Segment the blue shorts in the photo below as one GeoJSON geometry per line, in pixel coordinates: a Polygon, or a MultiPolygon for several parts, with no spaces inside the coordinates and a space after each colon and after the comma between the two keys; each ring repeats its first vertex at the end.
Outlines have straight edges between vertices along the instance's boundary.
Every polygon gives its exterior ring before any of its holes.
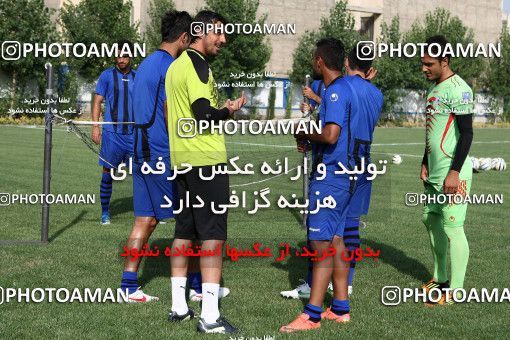
{"type": "Polygon", "coordinates": [[[348,190],[343,190],[326,184],[319,181],[311,180],[309,188],[309,200],[310,198],[309,210],[312,211],[316,209],[317,205],[317,199],[323,200],[327,196],[331,195],[334,199],[336,203],[336,207],[332,209],[330,208],[321,208],[317,213],[308,215],[307,222],[309,240],[316,241],[331,241],[335,235],[343,237],[347,212],[351,196],[348,190]],[[315,194],[318,190],[319,194],[315,194]]]}
{"type": "Polygon", "coordinates": [[[355,188],[351,199],[347,213],[347,217],[350,218],[360,217],[362,215],[367,215],[368,213],[370,202],[372,185],[372,181],[366,179],[368,175],[364,174],[356,181],[355,188]]]}
{"type": "MultiPolygon", "coordinates": [[[[165,174],[143,174],[141,171],[142,163],[133,162],[133,195],[134,215],[140,217],[146,217],[150,216],[154,217],[158,220],[168,219],[174,217],[173,210],[175,205],[169,208],[161,208],[161,204],[166,204],[167,202],[164,198],[165,194],[174,204],[174,198],[176,191],[174,182],[167,179],[172,173],[170,165],[169,158],[162,159],[165,165],[165,174]]],[[[157,160],[147,162],[152,169],[156,170],[157,160]]]]}
{"type": "Polygon", "coordinates": [[[123,162],[125,162],[132,156],[133,152],[133,134],[119,134],[103,130],[102,133],[102,137],[99,164],[100,165],[106,168],[114,168],[123,162]]]}

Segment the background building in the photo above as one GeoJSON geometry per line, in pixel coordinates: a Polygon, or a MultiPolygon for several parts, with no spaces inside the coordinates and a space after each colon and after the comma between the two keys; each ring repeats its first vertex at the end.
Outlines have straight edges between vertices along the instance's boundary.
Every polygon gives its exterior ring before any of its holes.
{"type": "MultiPolygon", "coordinates": [[[[465,25],[473,29],[477,41],[484,43],[496,41],[501,30],[502,20],[488,20],[488,18],[500,18],[503,12],[501,0],[467,0],[463,1],[417,0],[348,0],[348,8],[355,19],[355,29],[365,32],[372,38],[377,39],[380,35],[380,27],[383,22],[390,22],[393,17],[399,15],[401,32],[407,31],[415,20],[421,17],[427,12],[439,7],[445,8],[460,18],[465,25]]],[[[269,37],[272,46],[273,52],[267,67],[268,71],[274,72],[279,77],[286,77],[292,65],[292,58],[289,58],[289,51],[294,51],[298,44],[300,36],[307,30],[312,30],[318,28],[320,24],[320,17],[328,15],[336,0],[291,0],[287,1],[271,0],[260,0],[259,12],[268,14],[268,23],[296,23],[296,36],[290,35],[278,35],[269,37]]],[[[205,2],[200,0],[174,0],[177,9],[193,12],[202,7],[205,2]]],[[[134,19],[140,21],[142,31],[148,18],[146,16],[148,1],[141,1],[137,0],[133,2],[141,2],[140,6],[135,7],[134,19]],[[140,13],[136,12],[139,7],[140,13]]]]}
{"type": "MultiPolygon", "coordinates": [[[[389,23],[393,17],[398,15],[400,19],[400,28],[402,32],[407,31],[415,20],[422,17],[427,12],[439,7],[445,8],[462,20],[465,25],[473,29],[477,42],[487,43],[496,41],[503,25],[504,20],[499,20],[503,14],[503,2],[499,0],[467,0],[461,1],[451,0],[447,1],[435,0],[348,0],[348,9],[355,19],[355,29],[367,33],[369,37],[376,39],[380,36],[380,27],[383,22],[389,23]],[[498,20],[489,20],[493,18],[498,20]]],[[[300,36],[307,30],[312,30],[318,28],[320,24],[320,17],[328,15],[336,0],[260,0],[259,12],[268,14],[268,23],[291,23],[296,25],[296,35],[275,35],[269,37],[273,52],[266,69],[275,73],[277,77],[287,77],[292,65],[292,58],[288,57],[297,46],[300,36]]],[[[148,11],[150,0],[132,0],[133,6],[132,20],[140,23],[140,31],[143,32],[149,20],[148,11]]],[[[174,0],[175,5],[178,10],[186,10],[193,14],[206,5],[204,0],[174,0]]],[[[47,6],[58,10],[66,0],[44,0],[47,6]]],[[[81,0],[71,0],[72,3],[77,3],[81,0]]]]}
{"type": "MultiPolygon", "coordinates": [[[[462,1],[448,0],[348,0],[347,9],[355,20],[355,29],[365,34],[373,41],[381,37],[381,23],[389,23],[397,15],[400,20],[400,32],[407,32],[416,20],[423,18],[426,13],[440,7],[445,9],[461,19],[466,26],[472,29],[477,42],[488,43],[497,41],[502,28],[507,27],[510,31],[510,0],[466,0],[462,1]]],[[[272,49],[272,54],[265,70],[274,74],[273,81],[282,85],[288,84],[288,76],[292,67],[292,55],[299,42],[301,35],[308,30],[314,30],[319,27],[321,17],[327,16],[337,0],[260,0],[258,15],[267,14],[267,24],[294,24],[296,34],[272,35],[267,37],[272,49]]],[[[276,116],[284,116],[288,96],[290,95],[294,114],[299,114],[298,107],[301,97],[299,88],[295,87],[292,93],[283,89],[286,86],[278,86],[275,102],[276,116]]],[[[139,31],[143,34],[150,20],[148,13],[151,0],[132,0],[131,22],[139,24],[139,31]]],[[[250,105],[256,108],[263,116],[269,101],[269,89],[263,89],[254,93],[249,92],[250,105]]],[[[186,10],[193,15],[205,6],[205,0],[173,0],[177,10],[186,10]]],[[[94,84],[82,84],[80,92],[80,97],[87,110],[94,84]]],[[[55,20],[64,2],[79,3],[81,0],[44,0],[46,6],[56,9],[55,20]]],[[[413,109],[421,99],[406,98],[404,101],[409,105],[401,110],[408,112],[418,112],[413,109]]]]}

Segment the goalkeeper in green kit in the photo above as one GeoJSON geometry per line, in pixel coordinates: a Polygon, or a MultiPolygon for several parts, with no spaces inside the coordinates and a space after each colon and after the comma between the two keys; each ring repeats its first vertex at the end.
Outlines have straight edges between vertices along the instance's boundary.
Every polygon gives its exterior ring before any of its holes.
{"type": "Polygon", "coordinates": [[[469,247],[464,231],[464,223],[468,204],[458,197],[469,195],[472,177],[472,165],[468,155],[473,137],[472,119],[473,105],[473,93],[468,84],[450,69],[450,57],[444,53],[448,41],[442,36],[434,36],[426,40],[427,47],[426,51],[435,57],[425,54],[421,58],[422,69],[427,79],[436,82],[427,92],[426,123],[426,146],[421,168],[421,177],[425,186],[425,193],[429,199],[424,209],[423,220],[429,234],[434,260],[434,274],[432,279],[423,286],[428,293],[432,288],[442,289],[441,299],[434,303],[428,302],[428,306],[453,304],[452,293],[457,287],[462,289],[469,257],[469,247]],[[451,270],[451,281],[448,280],[447,265],[448,244],[450,244],[451,270]],[[443,200],[436,200],[439,194],[451,194],[443,205],[443,200]],[[457,195],[453,201],[451,197],[457,195]]]}

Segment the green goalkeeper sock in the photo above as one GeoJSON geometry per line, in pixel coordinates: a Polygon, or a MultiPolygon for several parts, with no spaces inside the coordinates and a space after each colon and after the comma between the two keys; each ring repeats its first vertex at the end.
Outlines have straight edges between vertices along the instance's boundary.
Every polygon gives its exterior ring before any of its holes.
{"type": "Polygon", "coordinates": [[[462,288],[463,286],[466,271],[469,257],[469,248],[467,239],[465,235],[463,227],[448,227],[444,229],[450,241],[450,246],[451,268],[452,273],[451,278],[451,289],[462,288]]]}
{"type": "Polygon", "coordinates": [[[423,222],[427,228],[429,235],[434,261],[434,278],[441,283],[446,282],[448,277],[447,268],[447,261],[448,239],[443,227],[441,217],[439,214],[428,212],[423,218],[423,222]]]}

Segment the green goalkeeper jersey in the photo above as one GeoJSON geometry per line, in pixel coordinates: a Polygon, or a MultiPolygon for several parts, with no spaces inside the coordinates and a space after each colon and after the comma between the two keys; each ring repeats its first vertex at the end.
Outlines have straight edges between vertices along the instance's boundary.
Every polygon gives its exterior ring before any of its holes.
{"type": "MultiPolygon", "coordinates": [[[[473,94],[471,89],[462,78],[455,74],[438,84],[436,84],[429,89],[427,96],[426,119],[426,151],[428,158],[428,182],[434,186],[437,190],[441,190],[445,179],[451,167],[456,147],[459,137],[459,133],[455,115],[473,114],[473,94]]],[[[467,157],[461,169],[459,177],[464,180],[472,178],[472,165],[469,157],[467,157]]]]}

